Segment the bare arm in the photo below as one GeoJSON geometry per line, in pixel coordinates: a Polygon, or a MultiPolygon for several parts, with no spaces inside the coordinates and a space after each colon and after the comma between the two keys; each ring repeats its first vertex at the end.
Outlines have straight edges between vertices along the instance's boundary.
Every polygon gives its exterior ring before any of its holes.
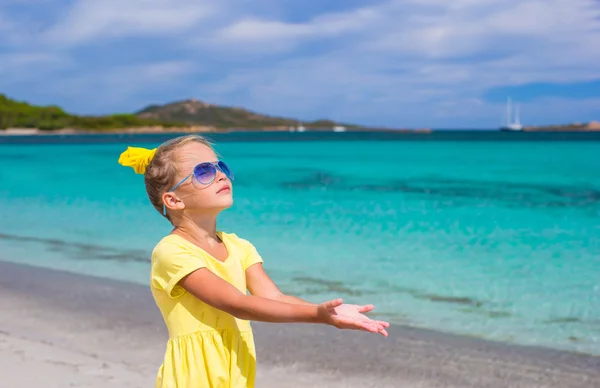
{"type": "Polygon", "coordinates": [[[292,295],[281,294],[276,300],[288,303],[305,305],[316,306],[316,304],[311,303],[300,298],[296,297],[292,295]]]}
{"type": "MultiPolygon", "coordinates": [[[[277,301],[304,306],[316,306],[320,307],[323,305],[316,305],[303,300],[294,296],[283,294],[266,272],[263,267],[262,263],[258,263],[249,267],[246,271],[246,280],[247,286],[252,295],[277,301]]],[[[353,321],[352,325],[359,326],[361,330],[365,330],[373,332],[378,332],[385,336],[389,335],[385,329],[389,327],[389,323],[382,321],[373,321],[362,314],[373,310],[375,306],[369,305],[360,306],[356,305],[340,305],[333,309],[334,319],[337,314],[345,315],[353,321]]],[[[337,324],[333,323],[334,326],[341,327],[337,324]]]]}
{"type": "Polygon", "coordinates": [[[289,303],[254,295],[247,295],[241,292],[235,287],[206,268],[200,268],[183,278],[179,283],[182,287],[197,298],[214,307],[241,319],[276,323],[293,322],[321,323],[331,325],[341,329],[363,330],[375,333],[385,333],[384,325],[389,326],[387,323],[371,320],[359,313],[361,309],[365,311],[371,309],[358,306],[356,310],[346,311],[340,314],[335,309],[343,305],[342,299],[337,299],[322,303],[318,305],[289,303]]]}
{"type": "Polygon", "coordinates": [[[318,305],[306,301],[294,296],[283,294],[266,272],[262,264],[258,263],[249,267],[246,271],[246,280],[247,286],[251,294],[257,296],[287,303],[314,306],[318,305]]]}
{"type": "Polygon", "coordinates": [[[216,275],[206,268],[201,268],[191,273],[180,281],[180,285],[197,298],[214,307],[241,319],[269,322],[303,322],[332,324],[327,312],[331,309],[341,304],[341,300],[331,301],[321,305],[288,303],[259,296],[247,295],[241,292],[231,284],[216,275]]]}

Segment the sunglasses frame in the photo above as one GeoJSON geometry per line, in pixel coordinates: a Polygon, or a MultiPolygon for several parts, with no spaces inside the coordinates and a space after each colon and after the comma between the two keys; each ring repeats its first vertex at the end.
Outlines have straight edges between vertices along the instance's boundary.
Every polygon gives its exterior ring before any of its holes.
{"type": "MultiPolygon", "coordinates": [[[[202,182],[197,178],[196,179],[200,184],[205,185],[209,185],[213,183],[216,178],[217,170],[221,171],[225,175],[226,175],[229,180],[233,181],[233,175],[230,168],[225,162],[221,161],[215,162],[206,162],[200,163],[194,167],[192,173],[188,175],[172,188],[167,192],[172,192],[176,189],[191,177],[195,177],[196,169],[202,166],[210,165],[213,166],[215,173],[214,173],[211,181],[206,183],[202,182]],[[222,165],[224,165],[225,169],[229,171],[229,174],[224,171],[222,165]]],[[[167,205],[163,204],[163,215],[166,216],[166,206],[167,205]]]]}

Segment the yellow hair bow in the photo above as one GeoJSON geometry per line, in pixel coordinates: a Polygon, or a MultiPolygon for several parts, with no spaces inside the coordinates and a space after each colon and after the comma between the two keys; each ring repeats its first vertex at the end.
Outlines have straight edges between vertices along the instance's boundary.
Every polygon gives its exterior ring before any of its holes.
{"type": "Polygon", "coordinates": [[[126,151],[122,152],[119,158],[119,163],[124,166],[128,166],[133,168],[136,174],[144,174],[156,151],[156,148],[151,150],[146,148],[134,147],[129,146],[126,151]]]}

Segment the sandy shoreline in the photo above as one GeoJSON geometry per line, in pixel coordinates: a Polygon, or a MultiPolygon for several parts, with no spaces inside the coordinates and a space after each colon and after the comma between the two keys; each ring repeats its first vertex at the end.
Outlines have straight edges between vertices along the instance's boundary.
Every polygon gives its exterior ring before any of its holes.
{"type": "MultiPolygon", "coordinates": [[[[13,387],[151,387],[161,361],[167,336],[160,316],[147,288],[131,284],[8,263],[0,262],[0,363],[3,367],[2,386],[13,387]]],[[[600,357],[546,349],[508,345],[413,328],[393,327],[388,339],[357,332],[342,332],[332,328],[312,325],[279,325],[254,323],[258,356],[258,387],[297,387],[309,385],[320,387],[572,387],[592,388],[600,385],[600,357]]]]}

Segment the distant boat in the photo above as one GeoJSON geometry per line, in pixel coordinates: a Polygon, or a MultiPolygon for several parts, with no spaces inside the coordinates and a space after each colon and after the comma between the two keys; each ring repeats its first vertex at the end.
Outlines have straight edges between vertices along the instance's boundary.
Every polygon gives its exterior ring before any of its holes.
{"type": "Polygon", "coordinates": [[[303,132],[307,129],[301,124],[299,124],[299,125],[295,127],[293,126],[288,127],[289,132],[303,132]]]}
{"type": "Polygon", "coordinates": [[[510,98],[507,98],[506,113],[506,124],[499,129],[502,131],[522,131],[524,127],[520,122],[519,108],[517,105],[515,108],[515,117],[513,122],[512,113],[512,102],[510,98]]]}

